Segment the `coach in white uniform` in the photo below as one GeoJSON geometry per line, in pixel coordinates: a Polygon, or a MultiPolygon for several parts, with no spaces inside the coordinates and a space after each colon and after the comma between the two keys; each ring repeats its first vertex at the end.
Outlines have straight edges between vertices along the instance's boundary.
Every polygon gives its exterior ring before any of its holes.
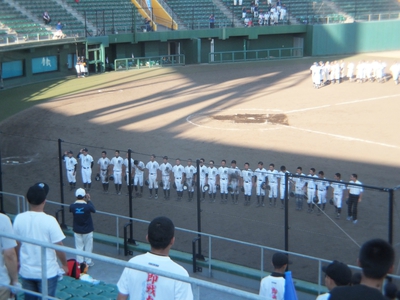
{"type": "Polygon", "coordinates": [[[230,168],[226,167],[226,160],[222,160],[221,162],[221,166],[218,169],[218,179],[220,187],[221,202],[222,202],[226,203],[228,198],[228,185],[229,169],[230,168]],[[225,198],[224,200],[224,196],[225,194],[225,198]]]}
{"type": "MultiPolygon", "coordinates": [[[[172,165],[168,162],[168,157],[166,156],[163,157],[163,162],[160,166],[161,175],[162,175],[163,188],[164,196],[164,200],[169,200],[170,198],[170,174],[172,169],[172,165]]],[[[151,198],[151,195],[148,197],[151,198]]]]}
{"type": "Polygon", "coordinates": [[[112,169],[114,178],[114,181],[116,192],[119,196],[121,194],[122,182],[122,176],[123,160],[120,156],[120,152],[121,151],[117,150],[115,152],[115,157],[112,158],[110,164],[112,165],[112,169]]]}
{"type": "Polygon", "coordinates": [[[158,199],[158,183],[157,181],[159,169],[160,167],[158,163],[155,159],[156,158],[155,154],[151,154],[150,161],[146,164],[146,168],[148,171],[148,176],[149,188],[150,196],[152,196],[152,192],[154,188],[155,194],[155,199],[158,199]]]}
{"type": "Polygon", "coordinates": [[[188,158],[187,165],[184,170],[184,171],[186,178],[186,182],[188,186],[188,197],[189,195],[188,201],[190,201],[193,199],[194,193],[194,186],[196,179],[197,170],[195,166],[192,165],[192,160],[188,158]]]}
{"type": "Polygon", "coordinates": [[[74,189],[76,185],[76,173],[77,161],[74,156],[73,158],[73,153],[70,149],[70,151],[66,151],[63,156],[63,160],[65,164],[67,173],[67,177],[70,187],[70,191],[74,189]]]}
{"type": "Polygon", "coordinates": [[[110,161],[108,157],[107,158],[107,153],[106,151],[102,151],[101,156],[98,161],[97,163],[99,166],[99,172],[102,183],[103,188],[103,192],[106,193],[108,192],[108,185],[109,187],[108,178],[108,169],[110,165],[110,161]]]}
{"type": "Polygon", "coordinates": [[[92,156],[88,154],[88,150],[87,148],[83,148],[78,155],[78,159],[80,159],[81,167],[82,167],[81,171],[82,175],[82,179],[84,187],[87,191],[90,191],[91,185],[91,181],[92,169],[94,162],[93,158],[92,156]]]}

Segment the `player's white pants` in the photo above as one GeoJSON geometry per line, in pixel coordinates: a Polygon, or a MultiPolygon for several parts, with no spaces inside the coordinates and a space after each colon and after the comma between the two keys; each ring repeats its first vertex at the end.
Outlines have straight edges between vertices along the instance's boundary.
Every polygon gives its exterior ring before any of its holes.
{"type": "Polygon", "coordinates": [[[262,180],[257,180],[256,191],[256,195],[258,196],[262,195],[260,196],[265,196],[265,190],[261,188],[261,186],[264,181],[262,180]]]}
{"type": "Polygon", "coordinates": [[[325,204],[326,202],[326,189],[322,190],[318,190],[317,193],[319,201],[318,204],[325,204]]]}
{"type": "Polygon", "coordinates": [[[247,196],[251,196],[252,192],[252,181],[244,181],[243,184],[244,190],[244,194],[247,196]]]}
{"type": "Polygon", "coordinates": [[[233,5],[237,5],[237,0],[234,0],[233,3],[233,5]]]}
{"type": "Polygon", "coordinates": [[[67,174],[68,182],[71,183],[76,183],[76,174],[75,169],[69,169],[71,170],[67,170],[67,174]]]}
{"type": "Polygon", "coordinates": [[[100,174],[101,180],[103,184],[107,184],[109,182],[105,179],[107,179],[107,169],[102,169],[101,171],[100,169],[100,174]]]}
{"type": "Polygon", "coordinates": [[[243,2],[243,0],[240,0],[238,1],[240,6],[242,6],[243,2]]]}
{"type": "MultiPolygon", "coordinates": [[[[129,184],[129,172],[126,172],[126,183],[128,187],[129,184]]],[[[132,180],[134,179],[133,177],[132,180]]]]}
{"type": "Polygon", "coordinates": [[[163,190],[169,190],[170,188],[170,176],[168,175],[163,175],[162,178],[163,186],[163,190]]]}
{"type": "Polygon", "coordinates": [[[269,193],[269,198],[277,198],[278,196],[278,194],[277,183],[271,183],[269,184],[270,188],[269,193]]]}
{"type": "Polygon", "coordinates": [[[77,74],[80,74],[80,66],[81,65],[77,64],[76,63],[75,68],[77,72],[77,74]]]}
{"type": "Polygon", "coordinates": [[[117,184],[122,184],[122,171],[118,170],[114,170],[113,174],[114,178],[114,183],[117,184]]]}
{"type": "Polygon", "coordinates": [[[142,187],[143,185],[143,174],[135,174],[134,179],[134,185],[138,185],[142,187]]]}
{"type": "Polygon", "coordinates": [[[216,192],[216,182],[215,178],[208,178],[208,183],[210,187],[209,190],[209,194],[217,193],[216,192]]]}
{"type": "Polygon", "coordinates": [[[178,177],[176,179],[175,177],[175,182],[177,189],[175,189],[179,192],[183,191],[183,188],[182,177],[178,177]]]}
{"type": "Polygon", "coordinates": [[[203,190],[203,188],[205,184],[206,180],[206,178],[204,177],[200,177],[200,188],[202,192],[203,190]]]}
{"type": "Polygon", "coordinates": [[[228,194],[228,180],[226,177],[225,179],[221,178],[220,181],[220,193],[223,194],[228,194]]]}
{"type": "Polygon", "coordinates": [[[315,188],[308,188],[307,190],[307,194],[308,200],[307,198],[307,203],[313,203],[313,199],[316,194],[315,193],[315,188]]]}
{"type": "Polygon", "coordinates": [[[194,192],[194,185],[193,178],[186,178],[186,182],[188,186],[188,192],[194,192]]]}
{"type": "Polygon", "coordinates": [[[285,199],[285,188],[286,188],[285,184],[280,184],[280,199],[283,200],[285,199]]]}
{"type": "Polygon", "coordinates": [[[91,183],[91,177],[92,171],[91,167],[82,167],[81,171],[82,175],[82,179],[83,183],[91,183]]]}
{"type": "Polygon", "coordinates": [[[343,194],[342,192],[340,193],[334,193],[334,199],[333,197],[334,203],[334,204],[337,208],[341,208],[342,206],[342,202],[343,194]]]}
{"type": "MultiPolygon", "coordinates": [[[[74,233],[75,244],[75,248],[78,250],[85,251],[89,253],[92,253],[93,247],[93,232],[89,232],[91,233],[85,234],[74,233]]],[[[84,262],[84,261],[89,264],[91,263],[92,259],[88,257],[84,257],[79,255],[77,255],[76,260],[80,263],[84,262]]]]}
{"type": "Polygon", "coordinates": [[[230,183],[232,188],[232,190],[231,194],[239,194],[239,187],[238,180],[236,179],[232,179],[230,183]]]}
{"type": "Polygon", "coordinates": [[[157,179],[157,174],[155,173],[150,173],[148,178],[149,182],[149,187],[150,189],[154,188],[158,188],[158,183],[156,179],[157,179]]]}

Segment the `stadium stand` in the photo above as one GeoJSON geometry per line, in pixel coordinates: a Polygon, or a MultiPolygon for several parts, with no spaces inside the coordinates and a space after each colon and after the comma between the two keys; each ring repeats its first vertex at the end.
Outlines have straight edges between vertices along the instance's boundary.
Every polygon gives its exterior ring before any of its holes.
{"type": "Polygon", "coordinates": [[[357,20],[372,20],[370,14],[376,16],[372,19],[384,19],[399,18],[400,8],[400,4],[398,1],[390,0],[380,0],[382,1],[366,0],[361,2],[341,0],[332,0],[342,11],[352,16],[357,20]],[[379,13],[381,16],[377,17],[379,13]]]}

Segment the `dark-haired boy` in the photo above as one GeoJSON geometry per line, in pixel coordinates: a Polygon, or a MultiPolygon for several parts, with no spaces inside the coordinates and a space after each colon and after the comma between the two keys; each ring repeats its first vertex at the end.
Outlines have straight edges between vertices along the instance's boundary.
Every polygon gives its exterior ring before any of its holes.
{"type": "MultiPolygon", "coordinates": [[[[139,299],[173,299],[192,300],[193,296],[190,284],[159,276],[155,274],[143,272],[128,268],[125,268],[117,284],[119,292],[117,300],[124,300],[129,299],[134,300],[139,299]]],[[[148,228],[148,233],[146,237],[151,247],[151,251],[145,254],[139,255],[129,260],[129,262],[140,265],[153,268],[157,270],[165,271],[183,276],[189,276],[187,271],[182,267],[170,259],[169,252],[175,240],[174,233],[175,227],[171,220],[166,217],[156,217],[150,224],[148,228]]]]}
{"type": "Polygon", "coordinates": [[[358,264],[362,270],[361,284],[347,287],[335,287],[330,293],[331,295],[330,300],[343,300],[347,299],[358,300],[362,300],[366,299],[371,300],[382,300],[386,299],[381,292],[382,288],[383,282],[387,274],[393,271],[395,255],[393,248],[389,243],[381,239],[375,239],[365,242],[359,251],[358,264]]]}
{"type": "MultiPolygon", "coordinates": [[[[337,286],[346,286],[350,285],[352,277],[352,273],[349,267],[345,264],[341,262],[335,260],[327,266],[322,266],[322,270],[325,274],[325,285],[328,289],[330,291],[337,286]]],[[[318,296],[316,300],[325,300],[329,299],[330,295],[329,293],[325,293],[318,296]]]]}

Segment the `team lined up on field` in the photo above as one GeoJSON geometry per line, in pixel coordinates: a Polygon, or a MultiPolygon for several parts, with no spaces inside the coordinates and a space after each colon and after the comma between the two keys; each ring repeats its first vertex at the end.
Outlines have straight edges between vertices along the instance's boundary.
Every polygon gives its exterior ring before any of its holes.
{"type": "MultiPolygon", "coordinates": [[[[343,60],[337,61],[323,63],[321,60],[319,63],[316,62],[309,68],[312,75],[312,81],[315,88],[319,88],[323,86],[331,83],[333,84],[338,83],[338,84],[346,78],[351,82],[356,82],[360,83],[369,82],[378,82],[382,83],[387,81],[386,67],[387,67],[385,62],[377,61],[361,61],[356,65],[352,62],[347,64],[343,60]],[[347,68],[347,74],[346,71],[346,66],[347,68]]],[[[395,84],[397,85],[399,81],[400,63],[398,61],[390,67],[390,72],[395,84]]]]}

